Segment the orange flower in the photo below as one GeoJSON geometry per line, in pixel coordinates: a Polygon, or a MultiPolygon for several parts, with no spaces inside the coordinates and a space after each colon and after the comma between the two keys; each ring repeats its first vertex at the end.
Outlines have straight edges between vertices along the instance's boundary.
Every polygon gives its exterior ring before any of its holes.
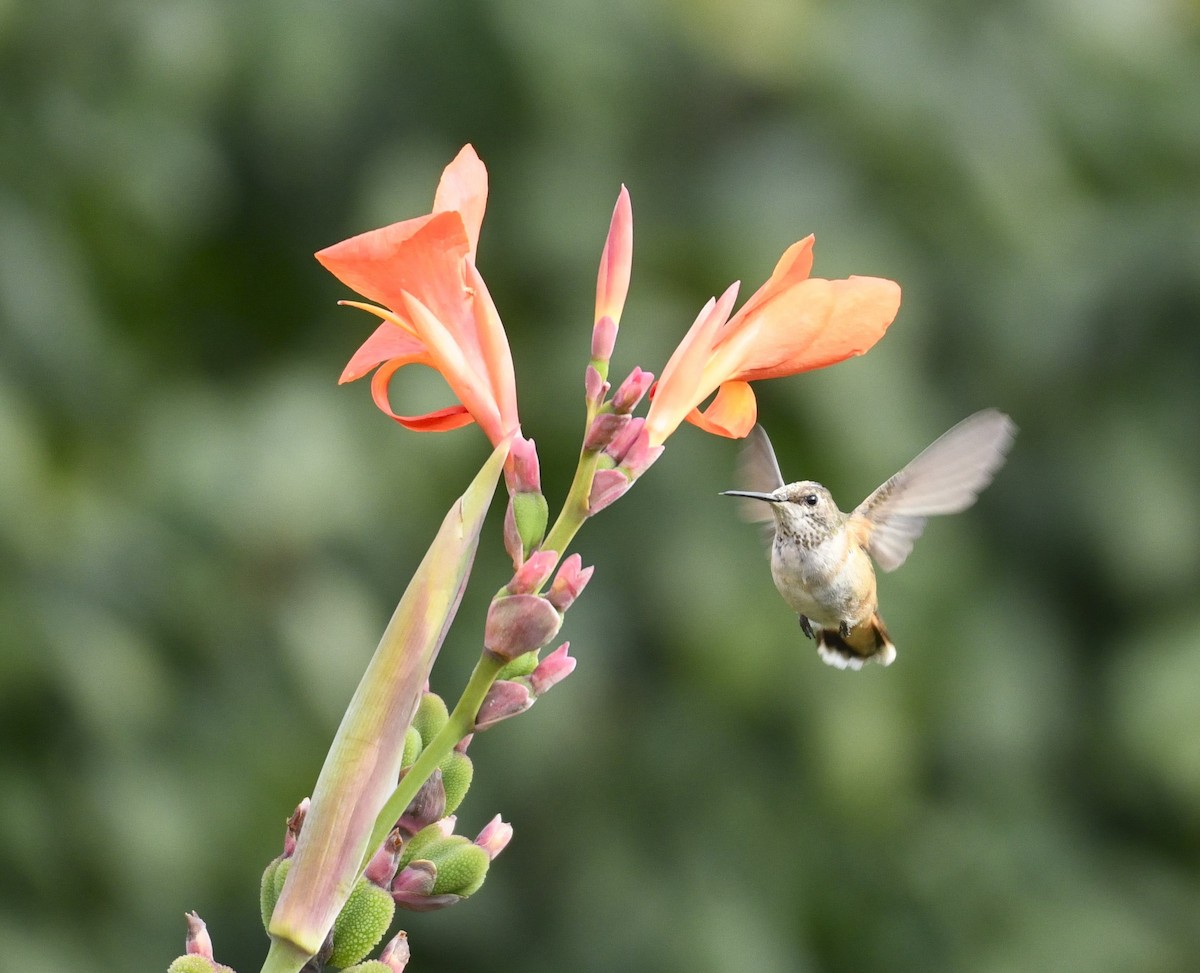
{"type": "Polygon", "coordinates": [[[898,312],[901,288],[893,281],[868,276],[834,280],[810,278],[814,237],[810,235],[787,249],[770,278],[730,320],[738,285],[732,285],[719,300],[710,300],[667,363],[656,386],[646,420],[649,446],[661,445],[684,419],[711,433],[734,438],[745,437],[756,423],[757,409],[750,381],[786,376],[830,365],[866,351],[877,342],[898,312]],[[697,407],[714,391],[718,393],[703,413],[697,407]]]}
{"type": "Polygon", "coordinates": [[[376,368],[372,381],[372,396],[381,410],[407,428],[423,431],[447,431],[476,421],[494,445],[519,428],[513,366],[505,332],[493,302],[474,262],[487,196],[487,171],[472,147],[467,145],[442,173],[431,213],[356,236],[318,252],[315,257],[344,284],[382,306],[346,301],[341,303],[367,310],[384,321],[351,358],[340,378],[341,383],[356,380],[376,368]],[[393,413],[388,396],[389,383],[400,367],[418,363],[440,371],[460,403],[414,418],[393,413]]]}

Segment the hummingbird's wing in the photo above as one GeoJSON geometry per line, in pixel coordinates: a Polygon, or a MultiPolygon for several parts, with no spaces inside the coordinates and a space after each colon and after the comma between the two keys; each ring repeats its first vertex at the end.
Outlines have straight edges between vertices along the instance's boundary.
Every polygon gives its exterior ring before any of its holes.
{"type": "Polygon", "coordinates": [[[878,488],[854,510],[852,517],[861,519],[867,550],[884,571],[894,570],[904,562],[922,531],[928,516],[956,513],[970,506],[1003,463],[1016,433],[1016,426],[1008,416],[993,408],[973,414],[950,429],[901,470],[878,488]]]}
{"type": "MultiPolygon", "coordinates": [[[[771,493],[785,484],[773,449],[765,429],[760,425],[756,424],[746,438],[738,460],[737,479],[739,489],[754,492],[771,493]]],[[[739,512],[743,519],[753,522],[775,522],[770,505],[758,500],[743,499],[738,501],[739,512]]]]}

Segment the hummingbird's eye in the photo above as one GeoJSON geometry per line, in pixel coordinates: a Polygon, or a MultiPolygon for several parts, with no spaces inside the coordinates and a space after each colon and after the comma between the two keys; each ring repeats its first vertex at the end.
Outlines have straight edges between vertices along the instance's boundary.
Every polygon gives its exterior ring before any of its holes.
{"type": "Polygon", "coordinates": [[[803,496],[803,502],[810,507],[818,505],[818,495],[811,493],[803,496]]]}

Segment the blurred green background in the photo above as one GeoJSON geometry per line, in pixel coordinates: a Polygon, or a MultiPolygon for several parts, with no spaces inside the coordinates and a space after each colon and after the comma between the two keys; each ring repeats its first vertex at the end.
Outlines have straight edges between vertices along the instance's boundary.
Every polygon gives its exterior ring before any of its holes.
{"type": "MultiPolygon", "coordinates": [[[[1200,11],[1195,2],[850,2],[213,0],[4,0],[0,23],[0,965],[13,971],[160,970],[182,949],[185,909],[207,918],[222,961],[252,973],[265,953],[256,886],[294,804],[309,791],[344,704],[435,524],[489,451],[477,428],[432,437],[404,432],[374,410],[365,384],[337,388],[338,371],[375,322],[334,302],[350,295],[312,260],[312,251],[366,229],[428,211],[440,169],[470,140],[489,166],[493,187],[479,259],[514,344],[525,432],[537,440],[551,504],[562,499],[577,449],[597,258],[620,182],[631,188],[637,256],[613,377],[638,364],[657,372],[705,299],[740,278],[747,297],[789,243],[815,232],[818,276],[888,275],[906,290],[898,322],[871,355],[823,372],[759,386],[760,411],[789,476],[819,478],[850,506],[960,417],[991,404],[1012,413],[1022,430],[1009,464],[971,513],[931,525],[905,569],[882,580],[883,610],[901,652],[895,666],[851,675],[823,667],[774,590],[755,535],[717,492],[731,486],[737,445],[684,427],[649,476],[578,538],[597,575],[565,625],[580,669],[529,714],[475,740],[476,783],[459,819],[470,834],[499,810],[517,831],[479,896],[452,911],[404,918],[420,971],[1185,971],[1200,968],[1200,377],[1200,11]]],[[[433,687],[455,697],[478,648],[486,599],[507,578],[497,510],[433,687]]],[[[435,376],[403,374],[393,399],[403,412],[447,403],[435,376]]]]}

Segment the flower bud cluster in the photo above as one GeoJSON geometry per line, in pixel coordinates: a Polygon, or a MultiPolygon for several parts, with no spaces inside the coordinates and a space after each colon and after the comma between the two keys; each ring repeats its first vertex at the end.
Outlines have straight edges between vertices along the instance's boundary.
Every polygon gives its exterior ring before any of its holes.
{"type": "Polygon", "coordinates": [[[608,506],[626,493],[636,479],[658,459],[664,449],[663,445],[651,446],[649,440],[644,418],[637,417],[631,419],[605,447],[601,460],[601,466],[595,474],[588,500],[588,512],[591,516],[608,506]]]}
{"type": "Polygon", "coordinates": [[[548,580],[558,557],[557,551],[541,551],[536,553],[517,571],[512,580],[492,601],[485,624],[484,644],[487,651],[507,662],[540,649],[554,638],[561,627],[564,613],[585,586],[593,571],[591,567],[584,569],[577,554],[567,558],[559,569],[547,595],[536,594],[548,580]]]}
{"type": "Polygon", "coordinates": [[[391,885],[391,894],[397,906],[412,911],[433,911],[453,905],[470,896],[482,886],[491,862],[508,844],[512,836],[512,828],[496,815],[473,841],[454,832],[456,818],[450,816],[427,826],[405,843],[399,862],[399,869],[391,885]]]}
{"type": "Polygon", "coordinates": [[[569,641],[559,647],[539,662],[535,651],[515,659],[502,669],[500,675],[490,689],[475,719],[475,731],[480,732],[529,709],[539,697],[574,671],[576,660],[568,655],[569,641]]]}

